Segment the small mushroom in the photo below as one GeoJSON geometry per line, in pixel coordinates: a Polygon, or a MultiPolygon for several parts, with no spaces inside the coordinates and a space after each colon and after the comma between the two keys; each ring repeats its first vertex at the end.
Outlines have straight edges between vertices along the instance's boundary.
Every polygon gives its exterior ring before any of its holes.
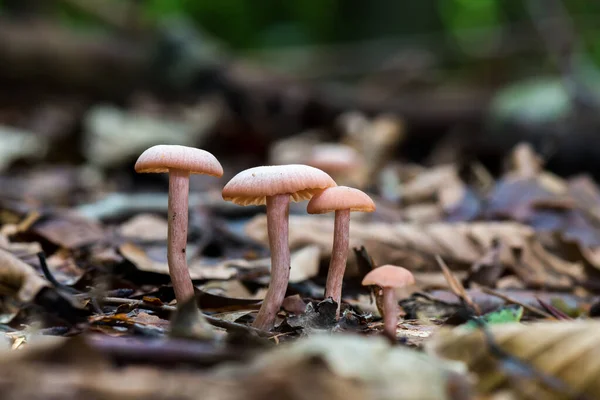
{"type": "Polygon", "coordinates": [[[187,265],[186,253],[188,222],[188,208],[189,178],[190,174],[204,174],[217,177],[221,177],[223,173],[222,167],[216,158],[210,153],[200,149],[176,145],[156,145],[144,151],[138,159],[135,165],[136,173],[169,173],[168,216],[168,264],[173,287],[178,304],[182,304],[194,296],[194,289],[187,265]]]}
{"type": "Polygon", "coordinates": [[[253,326],[259,329],[268,330],[272,328],[278,311],[284,299],[289,279],[290,267],[290,254],[288,240],[288,220],[290,198],[294,201],[309,200],[317,191],[337,185],[332,178],[323,171],[309,166],[296,164],[292,165],[268,166],[257,167],[242,171],[230,180],[225,186],[222,193],[223,199],[239,205],[266,205],[268,235],[271,252],[271,280],[267,293],[254,322],[253,326]]]}
{"type": "Polygon", "coordinates": [[[414,275],[408,270],[402,267],[391,265],[384,265],[370,271],[364,278],[362,282],[363,286],[375,285],[381,287],[383,292],[383,302],[384,334],[394,342],[396,339],[396,334],[398,318],[398,303],[395,290],[401,288],[415,284],[414,275]]]}
{"type": "Polygon", "coordinates": [[[337,308],[336,317],[339,318],[343,278],[345,272],[349,245],[349,235],[350,211],[371,212],[375,211],[375,205],[372,199],[366,194],[358,189],[342,186],[336,187],[328,188],[317,194],[309,201],[307,208],[307,212],[311,214],[320,214],[335,211],[333,246],[329,269],[326,282],[325,297],[331,297],[337,304],[337,308]]]}

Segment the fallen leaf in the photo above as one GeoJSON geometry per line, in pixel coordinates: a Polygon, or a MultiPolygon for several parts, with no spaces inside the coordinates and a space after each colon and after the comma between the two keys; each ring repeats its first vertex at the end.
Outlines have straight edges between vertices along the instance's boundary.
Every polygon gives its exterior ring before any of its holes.
{"type": "Polygon", "coordinates": [[[481,394],[489,394],[508,389],[517,398],[541,398],[545,399],[574,398],[581,396],[597,399],[600,395],[600,382],[597,378],[597,374],[600,369],[600,358],[598,354],[598,333],[600,322],[588,320],[583,321],[543,322],[527,324],[502,324],[489,327],[491,338],[502,350],[515,357],[530,369],[543,373],[562,383],[570,393],[553,390],[541,385],[538,379],[525,372],[518,372],[504,368],[501,360],[493,355],[482,331],[463,328],[441,329],[432,340],[425,345],[429,352],[448,359],[463,361],[478,378],[477,387],[481,394]]]}
{"type": "Polygon", "coordinates": [[[97,223],[71,212],[63,212],[50,215],[44,215],[32,225],[29,231],[34,234],[41,237],[58,246],[72,250],[87,245],[105,241],[105,236],[102,227],[97,223]]]}
{"type": "MultiPolygon", "coordinates": [[[[436,223],[424,225],[419,224],[351,221],[349,249],[362,246],[367,247],[371,256],[379,264],[401,265],[414,271],[431,270],[436,255],[441,256],[452,269],[465,270],[489,252],[494,242],[499,241],[502,245],[498,255],[499,263],[521,278],[528,287],[539,287],[543,286],[570,289],[573,281],[585,281],[584,267],[581,262],[571,262],[554,255],[544,248],[530,227],[518,223],[508,222],[436,223]],[[519,249],[519,257],[514,254],[513,249],[519,249]]],[[[294,250],[309,245],[318,245],[323,256],[331,254],[333,224],[331,219],[318,216],[290,215],[289,245],[294,250]]],[[[248,222],[245,227],[246,234],[258,242],[268,245],[265,215],[258,215],[248,222]]],[[[356,262],[350,258],[348,262],[347,276],[357,275],[356,262]]]]}
{"type": "MultiPolygon", "coordinates": [[[[188,261],[188,267],[191,278],[195,280],[208,279],[217,279],[226,280],[236,278],[242,278],[243,274],[252,271],[261,271],[260,275],[267,275],[270,267],[270,258],[263,258],[254,260],[236,259],[218,259],[208,263],[206,258],[196,258],[188,261]]],[[[166,248],[160,247],[160,254],[156,254],[145,251],[141,246],[128,242],[119,246],[119,253],[132,263],[140,270],[168,275],[169,271],[166,259],[166,248]]],[[[291,265],[290,282],[300,282],[315,276],[318,272],[321,251],[318,246],[307,246],[291,253],[291,265]]]]}
{"type": "Polygon", "coordinates": [[[48,282],[44,279],[29,265],[25,263],[6,251],[0,249],[0,284],[2,287],[2,295],[14,296],[19,301],[25,303],[31,302],[41,289],[50,286],[48,282]]]}
{"type": "MultiPolygon", "coordinates": [[[[114,367],[108,357],[119,359],[119,364],[148,359],[162,361],[186,359],[186,364],[214,364],[224,358],[222,350],[205,342],[180,341],[138,341],[127,338],[97,337],[87,338],[55,338],[42,348],[39,344],[20,351],[6,351],[1,354],[0,371],[0,390],[6,398],[23,399],[34,399],[42,393],[66,400],[78,400],[84,392],[87,397],[110,400],[123,399],[165,399],[194,400],[200,398],[211,400],[260,400],[268,398],[279,398],[289,400],[358,400],[367,398],[363,383],[334,374],[324,362],[308,359],[265,368],[247,369],[245,363],[235,368],[221,368],[217,371],[196,371],[185,368],[156,368],[156,361],[142,367],[133,365],[114,367]]],[[[390,397],[368,397],[374,400],[386,400],[390,397]]],[[[243,357],[229,355],[229,359],[239,360],[243,357]]],[[[180,366],[177,362],[171,361],[171,365],[180,366]]]]}
{"type": "Polygon", "coordinates": [[[38,136],[30,132],[4,126],[0,126],[0,171],[5,170],[14,161],[20,159],[39,159],[45,156],[48,146],[48,141],[44,138],[38,136]]]}
{"type": "MultiPolygon", "coordinates": [[[[119,246],[119,253],[133,264],[138,270],[157,273],[168,275],[169,271],[168,265],[166,261],[166,247],[161,251],[160,260],[157,260],[150,256],[143,248],[128,242],[119,246]]],[[[238,265],[235,260],[214,265],[202,265],[200,261],[195,260],[188,265],[191,278],[196,280],[205,279],[230,279],[237,275],[237,269],[228,265],[233,264],[238,265]]],[[[239,263],[248,264],[244,259],[239,263]]]]}
{"type": "Polygon", "coordinates": [[[290,263],[291,264],[289,282],[294,283],[300,282],[314,277],[318,274],[321,255],[320,247],[316,245],[307,246],[292,253],[290,263]]]}
{"type": "Polygon", "coordinates": [[[49,268],[52,274],[56,279],[59,282],[65,285],[73,285],[79,281],[86,271],[76,264],[71,251],[64,249],[59,250],[46,259],[49,268]]]}
{"type": "Polygon", "coordinates": [[[158,143],[194,146],[198,144],[198,140],[208,132],[220,114],[220,106],[214,102],[207,102],[197,109],[193,120],[173,120],[161,119],[148,114],[130,113],[112,106],[98,105],[90,108],[84,119],[85,135],[83,152],[87,159],[93,164],[103,167],[113,167],[129,160],[133,160],[145,149],[158,143]]]}
{"type": "Polygon", "coordinates": [[[456,165],[443,165],[424,170],[403,185],[402,189],[402,201],[406,204],[420,203],[435,200],[441,193],[443,208],[449,208],[460,200],[464,194],[464,185],[459,177],[456,165]]]}
{"type": "Polygon", "coordinates": [[[336,316],[337,304],[330,298],[318,303],[312,302],[307,305],[304,313],[289,317],[286,320],[287,324],[293,328],[302,328],[303,333],[308,335],[324,331],[330,331],[337,325],[336,316]]]}
{"type": "Polygon", "coordinates": [[[168,225],[165,219],[152,214],[138,214],[119,227],[118,231],[120,235],[126,239],[142,241],[166,241],[167,239],[168,225]]]}
{"type": "Polygon", "coordinates": [[[321,359],[332,373],[341,379],[350,379],[358,383],[364,389],[363,398],[376,400],[401,399],[409,400],[448,399],[469,399],[469,384],[461,364],[442,360],[399,346],[392,347],[385,339],[378,337],[368,337],[339,334],[333,335],[316,334],[279,347],[259,357],[248,365],[239,368],[258,374],[273,369],[293,370],[292,365],[302,365],[309,359],[321,359]],[[449,390],[452,386],[456,392],[449,390]]]}
{"type": "Polygon", "coordinates": [[[0,296],[2,307],[0,314],[0,323],[8,323],[18,313],[20,305],[32,302],[35,297],[43,288],[50,287],[50,284],[44,279],[29,265],[25,263],[7,251],[0,249],[0,296]]]}
{"type": "Polygon", "coordinates": [[[190,299],[190,300],[178,306],[176,311],[171,318],[171,323],[170,336],[176,338],[181,338],[195,340],[208,341],[215,338],[215,330],[206,320],[196,303],[195,299],[190,299]]]}

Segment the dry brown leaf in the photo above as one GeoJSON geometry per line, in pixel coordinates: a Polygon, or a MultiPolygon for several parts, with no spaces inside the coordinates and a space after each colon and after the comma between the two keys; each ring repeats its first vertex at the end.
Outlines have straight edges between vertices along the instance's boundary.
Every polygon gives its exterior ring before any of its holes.
{"type": "MultiPolygon", "coordinates": [[[[119,247],[120,254],[142,271],[151,272],[168,275],[169,271],[167,262],[153,259],[150,255],[145,252],[143,248],[131,243],[125,243],[119,247]]],[[[215,265],[202,265],[198,260],[194,260],[188,264],[188,266],[191,278],[196,280],[205,279],[230,279],[237,275],[237,269],[231,266],[233,264],[239,266],[240,264],[233,260],[215,265]]],[[[241,259],[241,263],[248,265],[250,263],[241,259]]]]}
{"type": "Polygon", "coordinates": [[[7,228],[14,227],[14,225],[3,225],[2,228],[2,232],[0,232],[0,249],[3,249],[19,257],[34,256],[43,250],[38,242],[12,242],[8,239],[7,235],[12,235],[12,229],[4,229],[7,228]]]}
{"type": "Polygon", "coordinates": [[[211,280],[197,287],[205,293],[209,293],[218,296],[242,299],[248,299],[255,298],[251,291],[238,280],[211,280]]]}
{"type": "MultiPolygon", "coordinates": [[[[197,280],[205,279],[226,280],[235,278],[241,270],[263,269],[266,275],[270,267],[270,258],[262,258],[257,260],[234,259],[225,260],[215,263],[206,263],[201,259],[193,259],[188,262],[188,268],[192,279],[197,280]]],[[[317,276],[321,256],[320,247],[312,245],[299,249],[291,254],[291,261],[290,282],[298,282],[317,276]]],[[[163,259],[159,260],[155,259],[140,246],[127,242],[119,247],[120,254],[132,263],[140,270],[169,275],[168,263],[163,259]]]]}
{"type": "Polygon", "coordinates": [[[404,184],[402,188],[402,198],[405,203],[417,203],[434,200],[440,192],[448,190],[444,196],[447,197],[446,201],[451,202],[456,196],[457,190],[451,191],[447,189],[449,187],[464,186],[459,177],[456,165],[443,165],[424,170],[409,181],[404,184]]]}
{"type": "MultiPolygon", "coordinates": [[[[244,363],[228,363],[209,371],[192,371],[184,369],[159,369],[152,365],[144,366],[113,367],[105,355],[91,348],[90,344],[98,341],[76,338],[47,341],[31,345],[19,352],[2,352],[0,359],[0,390],[4,398],[32,400],[50,396],[67,400],[85,397],[109,400],[150,399],[162,400],[173,399],[242,400],[275,399],[298,400],[341,400],[436,399],[461,400],[471,398],[471,388],[461,363],[446,361],[399,346],[391,346],[385,339],[375,337],[367,338],[356,335],[318,335],[280,346],[244,363]]],[[[164,342],[151,345],[156,350],[160,350],[164,342]]],[[[119,340],[112,343],[127,343],[119,340]]]]}
{"type": "Polygon", "coordinates": [[[403,121],[392,115],[381,115],[370,121],[362,118],[362,122],[358,122],[359,119],[353,117],[349,118],[343,117],[342,125],[344,130],[344,142],[353,147],[362,155],[365,168],[357,170],[357,175],[354,179],[359,187],[364,187],[369,182],[373,182],[379,172],[390,159],[393,154],[393,149],[404,139],[404,125],[403,121]]]}
{"type": "Polygon", "coordinates": [[[32,301],[41,289],[51,285],[44,279],[29,265],[25,263],[7,251],[0,249],[0,290],[3,295],[15,296],[18,301],[25,303],[32,301]]]}
{"type": "Polygon", "coordinates": [[[154,241],[166,241],[167,239],[168,225],[166,219],[157,216],[153,214],[138,214],[119,227],[119,232],[123,237],[131,240],[154,241]]]}
{"type": "MultiPolygon", "coordinates": [[[[543,286],[570,289],[573,279],[580,281],[585,279],[583,263],[567,261],[553,255],[545,249],[535,236],[533,229],[522,224],[509,222],[484,222],[472,223],[392,224],[381,222],[365,222],[353,220],[350,225],[350,236],[349,249],[364,245],[378,264],[390,263],[404,266],[413,270],[436,270],[434,256],[439,255],[454,269],[465,270],[487,253],[496,238],[503,244],[498,256],[499,262],[524,280],[527,285],[535,287],[543,286]],[[519,249],[520,256],[516,258],[514,248],[519,249]]],[[[289,243],[292,250],[308,245],[319,245],[323,256],[330,254],[332,248],[333,220],[329,217],[292,215],[290,219],[289,243]]],[[[268,246],[265,215],[259,215],[247,223],[246,232],[251,238],[268,246]]],[[[348,274],[356,273],[355,260],[350,256],[348,264],[348,274]]]]}
{"type": "Polygon", "coordinates": [[[46,260],[49,268],[52,274],[56,279],[59,282],[66,285],[74,285],[84,275],[85,271],[77,265],[70,250],[64,249],[60,249],[46,260]]]}
{"type": "Polygon", "coordinates": [[[586,210],[594,217],[596,221],[600,221],[600,191],[598,187],[591,177],[587,175],[581,175],[583,176],[578,176],[571,179],[567,182],[569,194],[575,201],[579,207],[586,210]]]}
{"type": "MultiPolygon", "coordinates": [[[[489,328],[494,341],[503,350],[516,357],[539,372],[544,373],[561,381],[575,394],[584,395],[588,398],[600,398],[600,381],[598,377],[600,370],[600,340],[597,333],[600,329],[600,321],[586,321],[552,322],[542,322],[530,324],[506,324],[496,325],[489,328]]],[[[425,346],[430,352],[448,359],[463,361],[478,378],[477,388],[484,394],[509,389],[518,398],[560,399],[577,397],[551,391],[543,387],[533,378],[522,373],[517,376],[508,377],[507,371],[501,369],[497,358],[491,355],[489,347],[486,343],[482,331],[477,329],[457,328],[455,329],[443,329],[425,346]]]]}
{"type": "Polygon", "coordinates": [[[356,335],[336,335],[316,334],[284,346],[280,346],[273,351],[263,354],[243,369],[257,373],[272,369],[287,368],[292,365],[303,365],[309,359],[321,359],[336,376],[342,379],[349,378],[358,383],[364,384],[363,399],[417,399],[421,400],[432,399],[469,399],[470,385],[464,374],[464,366],[460,363],[449,362],[400,346],[390,346],[388,341],[382,337],[363,337],[356,335]],[[451,388],[457,389],[456,393],[451,388]]]}
{"type": "Polygon", "coordinates": [[[320,247],[316,245],[307,246],[292,253],[290,263],[291,264],[289,282],[294,283],[300,282],[314,277],[318,274],[321,255],[320,247]]]}
{"type": "MultiPolygon", "coordinates": [[[[150,366],[134,366],[114,368],[98,351],[71,345],[72,339],[60,348],[45,350],[44,355],[53,351],[60,352],[62,362],[53,362],[50,367],[47,361],[27,357],[35,348],[2,354],[2,359],[7,360],[6,354],[13,354],[9,361],[0,362],[0,391],[5,399],[36,400],[43,398],[53,398],[67,400],[78,400],[84,398],[115,400],[152,399],[157,400],[195,400],[201,398],[207,400],[260,400],[270,398],[293,400],[357,400],[366,398],[368,384],[336,375],[322,362],[289,363],[277,368],[265,368],[258,371],[248,371],[244,364],[234,371],[218,374],[178,369],[162,369],[150,366]],[[100,359],[94,365],[82,359],[100,359]]],[[[373,400],[385,400],[382,396],[373,400]]]]}
{"type": "Polygon", "coordinates": [[[32,225],[29,231],[39,236],[60,247],[71,249],[75,249],[85,245],[93,244],[104,240],[105,236],[102,228],[98,223],[71,212],[65,212],[54,215],[44,216],[32,225]]]}
{"type": "Polygon", "coordinates": [[[512,167],[515,175],[524,178],[532,178],[537,176],[541,171],[543,162],[539,156],[535,152],[531,145],[527,143],[519,143],[513,150],[511,155],[512,167]]]}

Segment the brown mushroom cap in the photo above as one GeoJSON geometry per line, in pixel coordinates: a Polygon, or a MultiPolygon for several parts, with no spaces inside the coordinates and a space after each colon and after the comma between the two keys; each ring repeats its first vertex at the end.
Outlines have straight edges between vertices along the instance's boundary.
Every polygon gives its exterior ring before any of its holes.
{"type": "Polygon", "coordinates": [[[326,213],[338,210],[345,210],[365,212],[371,212],[375,211],[375,205],[372,199],[366,194],[360,190],[344,186],[336,186],[322,191],[313,196],[307,206],[307,212],[310,214],[319,214],[326,213]]]}
{"type": "Polygon", "coordinates": [[[326,173],[316,168],[305,165],[293,164],[291,165],[263,166],[251,168],[243,171],[234,176],[225,186],[222,192],[223,199],[239,205],[259,205],[266,204],[266,197],[281,194],[290,194],[293,201],[309,200],[316,192],[329,187],[336,186],[335,181],[326,173]]]}
{"type": "Polygon", "coordinates": [[[199,149],[185,146],[175,145],[156,145],[145,150],[139,157],[135,165],[135,171],[139,173],[165,173],[172,169],[188,170],[192,174],[204,174],[219,177],[223,175],[223,170],[221,165],[217,159],[209,152],[199,149]]]}
{"type": "Polygon", "coordinates": [[[362,286],[375,285],[390,288],[399,288],[415,284],[414,275],[408,270],[402,267],[391,265],[383,265],[372,270],[365,276],[362,282],[362,286]]]}

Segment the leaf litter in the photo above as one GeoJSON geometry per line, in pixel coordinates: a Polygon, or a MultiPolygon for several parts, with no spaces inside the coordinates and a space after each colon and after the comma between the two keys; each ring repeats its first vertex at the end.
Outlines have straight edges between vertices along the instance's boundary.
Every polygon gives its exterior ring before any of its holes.
{"type": "MultiPolygon", "coordinates": [[[[344,151],[359,155],[355,170],[338,179],[368,191],[379,205],[375,214],[352,216],[340,320],[336,319],[336,303],[324,296],[334,225],[332,216],[307,215],[304,204],[292,204],[289,221],[290,279],[272,331],[252,327],[270,281],[269,241],[264,211],[260,206],[243,209],[221,201],[218,183],[198,178],[191,181],[189,242],[186,254],[196,299],[178,306],[170,283],[167,256],[167,218],[166,177],[138,178],[126,167],[147,144],[148,137],[135,137],[112,155],[105,149],[118,125],[135,135],[157,121],[148,117],[139,128],[129,115],[98,107],[87,118],[89,142],[82,156],[90,161],[89,169],[72,168],[9,170],[0,179],[16,189],[0,196],[0,328],[4,352],[0,366],[0,390],[16,398],[34,398],[34,391],[51,391],[63,399],[78,391],[105,398],[209,398],[229,399],[276,398],[462,399],[508,393],[513,398],[568,398],[597,397],[594,311],[600,303],[600,190],[589,175],[563,179],[543,169],[543,161],[525,143],[514,148],[508,170],[496,180],[476,165],[477,179],[466,177],[458,164],[444,162],[429,167],[400,162],[388,150],[405,139],[403,121],[385,114],[370,119],[360,114],[339,117],[344,151]],[[394,344],[381,338],[384,314],[380,292],[359,285],[367,272],[384,264],[400,265],[414,272],[415,286],[397,293],[399,318],[394,344]],[[116,181],[104,174],[109,168],[128,184],[115,189],[116,181]]],[[[332,147],[332,142],[312,133],[304,138],[272,144],[272,163],[305,162],[320,144],[332,147]]],[[[188,116],[179,125],[159,124],[152,128],[163,142],[173,126],[192,143],[202,143],[216,118],[196,127],[188,116]]],[[[7,150],[1,165],[6,169],[18,157],[34,160],[33,149],[7,150]]],[[[228,174],[241,169],[240,161],[224,158],[228,174]]],[[[24,132],[10,132],[10,143],[28,138],[24,132]]]]}

